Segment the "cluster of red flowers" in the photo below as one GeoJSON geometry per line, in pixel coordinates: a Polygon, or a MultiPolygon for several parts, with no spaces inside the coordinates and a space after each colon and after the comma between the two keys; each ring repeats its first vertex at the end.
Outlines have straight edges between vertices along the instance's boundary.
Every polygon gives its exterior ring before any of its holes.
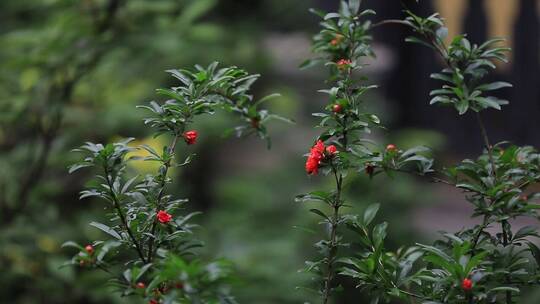
{"type": "Polygon", "coordinates": [[[185,142],[189,145],[195,144],[198,134],[196,130],[189,130],[191,131],[186,131],[183,135],[185,142]]]}
{"type": "Polygon", "coordinates": [[[348,67],[349,67],[349,66],[352,62],[351,60],[347,59],[341,59],[339,60],[338,60],[336,64],[339,69],[344,69],[348,67]]]}
{"type": "Polygon", "coordinates": [[[317,174],[321,162],[325,157],[330,157],[337,153],[337,148],[333,145],[326,147],[322,141],[318,140],[314,146],[311,149],[305,165],[306,172],[313,175],[317,174]]]}

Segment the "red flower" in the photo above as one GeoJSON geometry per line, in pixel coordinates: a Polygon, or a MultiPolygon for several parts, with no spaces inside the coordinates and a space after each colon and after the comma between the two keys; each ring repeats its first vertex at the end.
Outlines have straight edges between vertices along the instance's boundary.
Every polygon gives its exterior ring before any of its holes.
{"type": "Polygon", "coordinates": [[[152,298],[149,302],[149,304],[159,304],[159,302],[157,300],[153,299],[152,298]]]}
{"type": "Polygon", "coordinates": [[[326,152],[331,155],[335,154],[336,152],[337,154],[337,149],[335,145],[331,145],[326,148],[326,152]]]}
{"type": "Polygon", "coordinates": [[[395,152],[397,149],[396,145],[392,144],[388,144],[386,147],[386,150],[389,152],[395,152]]]}
{"type": "Polygon", "coordinates": [[[325,149],[324,143],[320,140],[318,140],[315,145],[311,148],[310,153],[306,162],[305,167],[307,173],[316,175],[318,172],[319,165],[321,160],[322,160],[324,155],[325,149]]]}
{"type": "Polygon", "coordinates": [[[338,152],[336,146],[332,145],[325,147],[324,143],[319,139],[314,146],[310,149],[310,153],[306,161],[305,168],[307,173],[310,174],[317,175],[321,161],[325,158],[325,152],[327,157],[331,157],[338,152]]]}
{"type": "Polygon", "coordinates": [[[310,174],[316,175],[318,172],[319,163],[320,161],[314,158],[310,157],[309,156],[306,162],[305,167],[307,173],[310,174]]]}
{"type": "Polygon", "coordinates": [[[144,283],[142,282],[138,282],[136,286],[136,287],[140,289],[144,289],[146,287],[144,283]]]}
{"type": "Polygon", "coordinates": [[[464,291],[468,291],[472,290],[473,284],[472,280],[465,278],[462,282],[461,286],[464,291]]]}
{"type": "Polygon", "coordinates": [[[336,64],[339,69],[344,69],[346,68],[352,63],[351,60],[347,59],[341,59],[339,60],[338,60],[336,64]]]}
{"type": "Polygon", "coordinates": [[[196,130],[189,130],[191,131],[186,131],[183,135],[185,142],[189,145],[195,144],[198,134],[196,130]]]}
{"type": "Polygon", "coordinates": [[[92,245],[88,245],[86,246],[85,247],[85,251],[89,254],[91,255],[92,253],[93,255],[94,249],[92,245]]]}
{"type": "Polygon", "coordinates": [[[309,156],[313,156],[315,158],[322,159],[324,151],[325,151],[325,147],[324,143],[320,140],[318,140],[314,146],[312,148],[310,153],[312,154],[309,156]]]}
{"type": "Polygon", "coordinates": [[[343,108],[340,104],[335,104],[334,106],[333,104],[332,111],[335,113],[341,113],[343,108]]]}
{"type": "Polygon", "coordinates": [[[172,218],[172,215],[171,215],[165,211],[161,210],[157,213],[157,218],[159,222],[166,224],[170,222],[172,218]]]}

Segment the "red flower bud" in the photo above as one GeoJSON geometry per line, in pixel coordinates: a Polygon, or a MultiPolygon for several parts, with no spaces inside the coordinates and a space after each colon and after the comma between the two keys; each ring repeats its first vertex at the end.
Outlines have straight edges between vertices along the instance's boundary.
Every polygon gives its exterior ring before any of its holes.
{"type": "Polygon", "coordinates": [[[336,64],[339,69],[344,69],[346,68],[352,63],[351,60],[347,59],[341,59],[339,60],[338,60],[336,64]]]}
{"type": "Polygon", "coordinates": [[[472,290],[473,284],[472,280],[465,278],[462,282],[461,286],[464,291],[468,291],[472,290]]]}
{"type": "Polygon", "coordinates": [[[144,283],[142,282],[138,282],[136,285],[136,287],[140,289],[144,289],[146,287],[144,283]]]}
{"type": "Polygon", "coordinates": [[[397,149],[396,145],[392,144],[388,144],[386,147],[386,151],[391,152],[395,152],[397,149]]]}
{"type": "Polygon", "coordinates": [[[341,113],[343,109],[343,107],[339,104],[334,104],[332,108],[332,111],[335,113],[341,113]]]}
{"type": "Polygon", "coordinates": [[[183,135],[185,142],[189,145],[195,144],[198,136],[198,134],[196,130],[189,130],[191,131],[186,131],[183,135]]]}
{"type": "Polygon", "coordinates": [[[326,152],[331,155],[335,154],[336,152],[337,154],[337,150],[336,146],[332,145],[331,145],[326,148],[326,152]]]}
{"type": "Polygon", "coordinates": [[[92,245],[88,245],[86,246],[85,247],[85,251],[89,254],[91,255],[92,253],[93,255],[94,249],[92,245]]]}
{"type": "Polygon", "coordinates": [[[159,304],[158,300],[152,299],[149,301],[149,304],[159,304]]]}
{"type": "Polygon", "coordinates": [[[335,38],[330,41],[330,43],[332,46],[336,46],[340,43],[343,38],[343,36],[339,34],[336,34],[335,38]]]}
{"type": "Polygon", "coordinates": [[[182,282],[178,282],[175,284],[175,288],[179,289],[183,289],[183,283],[182,282]]]}
{"type": "Polygon", "coordinates": [[[161,210],[157,213],[157,218],[159,222],[166,224],[170,222],[172,218],[172,215],[171,215],[165,211],[161,210]]]}

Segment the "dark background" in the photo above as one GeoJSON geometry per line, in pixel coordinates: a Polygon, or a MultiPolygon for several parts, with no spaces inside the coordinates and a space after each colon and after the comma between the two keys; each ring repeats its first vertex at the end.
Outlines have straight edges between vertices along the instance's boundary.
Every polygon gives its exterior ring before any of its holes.
{"type": "MultiPolygon", "coordinates": [[[[331,187],[331,181],[321,177],[307,178],[303,170],[304,155],[316,134],[312,112],[320,111],[327,101],[316,91],[326,87],[324,69],[299,70],[297,66],[310,55],[310,36],[318,30],[318,19],[306,11],[311,6],[333,11],[338,1],[236,0],[150,1],[80,0],[4,0],[0,2],[0,303],[133,303],[133,299],[121,299],[102,283],[107,279],[100,273],[71,268],[58,268],[73,253],[59,246],[71,238],[83,244],[103,236],[87,224],[92,220],[103,220],[105,205],[100,201],[76,199],[92,172],[87,171],[68,176],[66,167],[79,157],[69,151],[88,140],[106,142],[132,136],[159,149],[168,139],[153,139],[142,123],[143,113],[134,107],[156,98],[154,88],[177,85],[163,70],[209,64],[213,60],[246,68],[249,72],[262,74],[253,94],[260,96],[278,91],[283,96],[267,106],[273,111],[296,120],[296,125],[274,124],[269,127],[274,144],[272,150],[266,150],[263,143],[254,139],[221,138],[222,130],[233,125],[229,116],[221,113],[201,120],[196,127],[201,133],[196,149],[197,157],[188,168],[175,171],[174,195],[189,197],[191,209],[204,211],[198,236],[207,243],[203,256],[228,258],[236,264],[240,281],[234,292],[241,303],[302,303],[310,299],[317,304],[316,298],[295,289],[309,284],[310,277],[296,271],[315,253],[312,243],[317,239],[294,226],[317,228],[317,220],[305,207],[292,202],[295,195],[311,189],[331,187]]],[[[388,1],[366,0],[363,5],[377,11],[374,21],[401,17],[405,6],[424,16],[438,10],[446,18],[451,35],[467,32],[471,41],[480,42],[491,36],[506,36],[512,51],[509,64],[501,64],[491,78],[514,83],[514,88],[501,90],[498,96],[511,101],[502,111],[487,111],[484,116],[492,142],[510,140],[515,143],[538,145],[540,82],[539,20],[540,2],[532,0],[490,0],[388,1]]],[[[394,142],[400,147],[427,144],[435,149],[438,168],[478,154],[482,148],[479,129],[470,115],[458,117],[453,109],[428,106],[428,92],[439,84],[429,79],[429,74],[441,69],[441,61],[429,50],[403,42],[409,31],[395,24],[374,30],[374,47],[377,57],[365,70],[371,82],[381,87],[369,96],[368,107],[381,116],[389,131],[374,137],[382,143],[394,142]]],[[[412,177],[381,178],[371,181],[362,176],[352,178],[347,195],[355,213],[374,201],[382,204],[382,217],[390,223],[389,248],[435,238],[439,230],[454,231],[476,222],[468,217],[471,210],[459,192],[412,177]]],[[[359,303],[360,294],[352,292],[336,299],[336,303],[359,303]]],[[[156,170],[152,165],[134,162],[131,169],[142,174],[156,170]]],[[[539,291],[527,291],[526,303],[537,303],[539,291]]]]}

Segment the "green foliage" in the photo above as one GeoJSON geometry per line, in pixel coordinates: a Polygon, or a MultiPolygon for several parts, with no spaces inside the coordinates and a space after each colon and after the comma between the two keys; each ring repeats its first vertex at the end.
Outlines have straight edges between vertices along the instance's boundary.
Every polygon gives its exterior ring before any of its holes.
{"type": "Polygon", "coordinates": [[[431,78],[445,82],[441,89],[435,90],[430,93],[431,99],[430,104],[438,104],[454,107],[460,115],[465,114],[470,109],[476,112],[489,108],[500,110],[502,105],[507,105],[508,101],[499,99],[493,96],[486,95],[491,91],[513,86],[505,82],[481,83],[483,77],[496,68],[494,59],[507,62],[505,54],[510,49],[495,46],[504,39],[495,39],[489,40],[479,46],[471,43],[464,35],[455,36],[448,46],[444,42],[449,31],[444,25],[443,21],[437,13],[423,19],[407,10],[408,16],[405,21],[420,37],[408,37],[407,41],[424,45],[438,52],[447,64],[447,68],[438,73],[431,74],[431,78]]]}
{"type": "Polygon", "coordinates": [[[439,172],[445,179],[434,177],[435,181],[444,183],[462,190],[474,208],[473,216],[482,218],[482,224],[452,234],[443,232],[443,238],[430,245],[417,244],[412,247],[399,250],[395,253],[388,251],[383,245],[387,224],[383,223],[371,228],[370,224],[378,207],[367,208],[363,218],[351,217],[350,228],[358,234],[359,250],[356,258],[346,258],[341,260],[344,266],[340,274],[353,278],[359,287],[369,291],[372,296],[372,303],[389,302],[394,298],[413,303],[416,299],[424,304],[447,303],[520,303],[521,289],[529,285],[538,285],[538,247],[530,240],[539,236],[536,227],[526,226],[513,233],[510,220],[525,216],[537,217],[536,193],[528,193],[527,188],[540,182],[539,167],[539,154],[532,146],[520,147],[503,143],[491,146],[479,112],[490,107],[498,109],[507,102],[481,95],[489,91],[510,86],[503,82],[481,83],[482,78],[491,70],[495,68],[494,59],[505,60],[503,53],[509,49],[491,46],[500,40],[491,40],[479,46],[473,45],[463,36],[455,37],[448,47],[444,42],[447,31],[437,13],[424,19],[409,12],[406,21],[390,21],[410,26],[421,38],[411,37],[406,40],[427,46],[439,53],[447,64],[447,68],[431,77],[447,82],[442,89],[431,92],[434,97],[430,103],[450,104],[456,108],[460,115],[466,113],[469,108],[475,111],[485,146],[483,154],[475,160],[467,159],[455,166],[439,172]],[[487,227],[500,227],[498,232],[494,233],[487,227]]]}
{"type": "Polygon", "coordinates": [[[194,130],[186,131],[198,115],[213,114],[215,108],[221,108],[237,114],[247,124],[237,129],[254,131],[237,132],[238,135],[255,133],[264,139],[268,139],[264,123],[276,116],[258,108],[262,101],[253,101],[248,92],[250,86],[256,79],[258,75],[249,75],[244,71],[234,67],[217,69],[218,63],[212,63],[206,70],[197,65],[195,71],[183,70],[169,71],[180,82],[180,86],[169,89],[159,89],[158,93],[170,98],[162,104],[152,101],[149,106],[141,106],[153,115],[143,121],[155,129],[155,136],[166,134],[173,138],[171,144],[159,152],[148,146],[134,147],[128,146],[132,139],[108,145],[88,143],[75,151],[85,153],[84,160],[70,167],[70,173],[86,167],[94,167],[100,172],[96,177],[96,186],[81,192],[81,198],[98,197],[109,203],[113,211],[108,214],[110,224],[93,222],[89,224],[102,231],[112,240],[96,241],[84,247],[69,241],[64,246],[76,247],[79,251],[68,264],[104,270],[111,275],[115,286],[125,295],[133,295],[164,303],[234,303],[233,298],[228,295],[231,269],[230,265],[222,261],[211,262],[207,264],[192,258],[198,256],[196,249],[203,244],[192,235],[195,227],[190,221],[197,213],[180,214],[187,200],[174,198],[166,192],[166,186],[172,182],[168,174],[171,166],[184,166],[190,162],[191,157],[181,163],[175,162],[175,149],[181,138],[189,145],[195,144],[198,133],[194,130]],[[138,149],[145,150],[149,156],[143,157],[144,161],[159,162],[158,173],[144,176],[127,177],[127,163],[135,158],[129,154],[138,149]],[[122,277],[110,270],[114,265],[124,269],[122,277]]]}
{"type": "Polygon", "coordinates": [[[193,116],[204,114],[213,114],[215,107],[220,107],[227,111],[239,115],[245,124],[237,127],[233,130],[237,136],[241,136],[245,133],[256,133],[260,138],[265,139],[270,143],[266,130],[265,123],[273,119],[278,119],[289,122],[289,120],[274,114],[270,114],[267,110],[259,110],[258,107],[264,102],[280,95],[273,94],[254,101],[252,96],[247,93],[251,85],[258,79],[259,75],[251,75],[241,69],[234,67],[218,69],[218,63],[214,62],[205,69],[197,65],[195,71],[183,70],[168,70],[170,74],[181,82],[182,86],[169,89],[157,89],[158,93],[172,99],[161,106],[154,102],[142,107],[151,111],[155,117],[146,119],[145,123],[157,129],[156,135],[172,131],[175,135],[182,133],[186,124],[190,123],[193,116]]]}
{"type": "MultiPolygon", "coordinates": [[[[318,287],[314,290],[320,295],[323,303],[327,304],[334,291],[341,288],[337,283],[336,277],[339,272],[338,265],[346,258],[340,256],[340,248],[350,245],[343,239],[339,231],[344,224],[351,224],[352,216],[341,213],[341,208],[348,206],[343,197],[345,179],[350,172],[366,172],[370,177],[383,171],[390,175],[398,171],[412,172],[422,175],[431,171],[432,161],[428,158],[426,147],[417,147],[402,151],[394,145],[389,145],[385,148],[367,138],[373,130],[383,128],[377,115],[367,112],[365,108],[365,92],[375,89],[376,85],[364,85],[362,80],[355,79],[355,74],[361,71],[364,65],[362,59],[373,56],[370,41],[371,22],[363,19],[375,13],[371,10],[360,10],[360,1],[342,1],[339,12],[333,13],[314,12],[322,18],[321,32],[315,35],[313,41],[313,51],[319,56],[302,64],[302,68],[319,62],[330,68],[329,82],[333,87],[319,91],[328,95],[329,103],[325,108],[325,112],[312,114],[322,119],[316,127],[322,130],[310,152],[306,164],[307,174],[316,174],[320,168],[324,175],[332,175],[335,181],[335,189],[331,191],[316,191],[297,196],[296,202],[322,202],[329,207],[330,212],[317,208],[310,208],[311,212],[322,218],[321,224],[326,227],[325,238],[314,244],[321,255],[316,260],[306,262],[305,271],[313,274],[318,287]]],[[[381,246],[385,236],[386,224],[375,226],[372,236],[375,246],[381,246]]],[[[372,219],[372,215],[366,214],[366,222],[372,219]]]]}
{"type": "Polygon", "coordinates": [[[152,89],[162,84],[166,74],[162,72],[163,67],[180,66],[196,61],[207,62],[218,53],[224,61],[230,54],[231,45],[217,45],[230,32],[220,28],[213,20],[201,20],[217,2],[210,0],[162,0],[158,1],[138,0],[94,0],[82,1],[60,0],[4,0],[0,12],[0,62],[0,167],[3,173],[0,179],[0,256],[1,280],[0,302],[29,303],[77,303],[81,302],[118,303],[123,300],[114,296],[98,283],[104,280],[102,274],[83,272],[67,268],[58,269],[67,254],[59,246],[66,239],[82,240],[95,237],[94,229],[83,229],[91,219],[101,212],[91,203],[75,203],[76,194],[85,178],[84,173],[66,177],[65,167],[76,159],[68,150],[81,143],[81,138],[90,138],[94,141],[108,141],[125,133],[143,135],[145,130],[136,123],[140,115],[133,105],[152,95],[152,89]],[[184,16],[184,11],[191,11],[189,19],[184,16]]]}

